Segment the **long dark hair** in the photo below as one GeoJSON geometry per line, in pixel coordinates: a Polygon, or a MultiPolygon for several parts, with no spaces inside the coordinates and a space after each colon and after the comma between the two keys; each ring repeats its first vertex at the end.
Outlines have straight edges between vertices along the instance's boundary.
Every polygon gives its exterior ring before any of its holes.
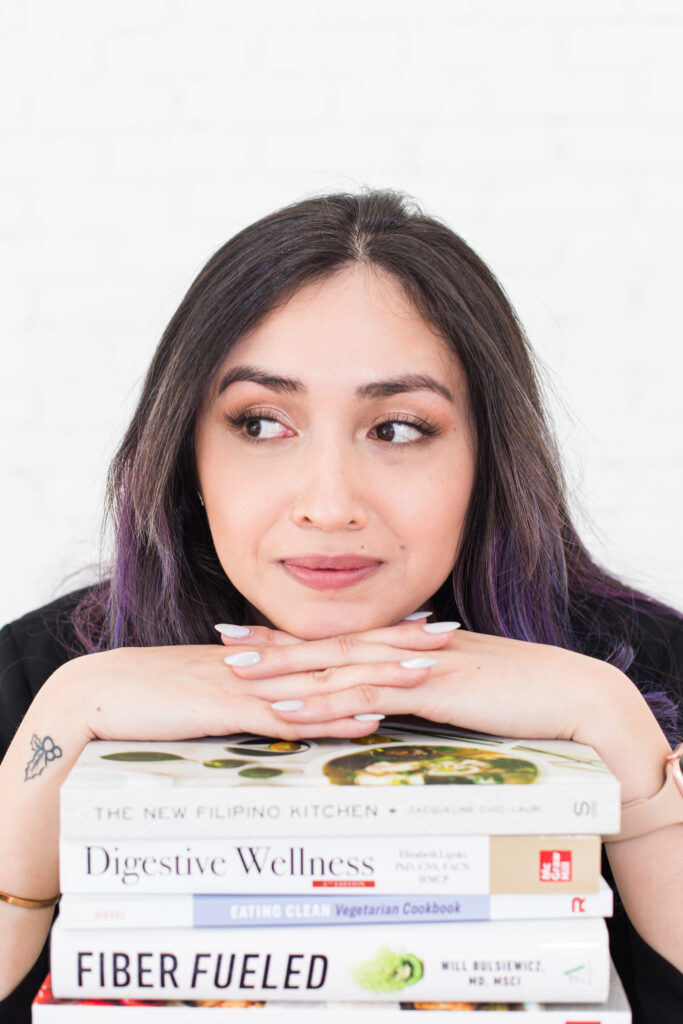
{"type": "Polygon", "coordinates": [[[110,469],[107,507],[115,541],[112,571],[83,599],[73,617],[79,641],[87,652],[120,646],[216,642],[215,621],[243,621],[245,603],[220,566],[198,496],[193,447],[194,420],[213,378],[234,343],[303,285],[359,262],[392,274],[417,310],[454,348],[467,376],[477,449],[477,472],[459,556],[450,581],[433,597],[437,615],[458,615],[467,628],[484,633],[552,644],[601,656],[624,669],[630,664],[633,613],[647,614],[654,604],[595,564],[570,521],[560,462],[544,411],[537,375],[525,334],[501,286],[480,258],[452,231],[398,192],[367,191],[306,199],[275,212],[241,231],[216,252],[194,281],[166,329],[152,361],[135,415],[110,469]]]}

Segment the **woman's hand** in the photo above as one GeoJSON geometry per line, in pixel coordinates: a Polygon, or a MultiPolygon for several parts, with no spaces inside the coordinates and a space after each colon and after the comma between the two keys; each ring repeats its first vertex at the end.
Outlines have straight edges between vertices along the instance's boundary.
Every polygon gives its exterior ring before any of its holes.
{"type": "MultiPolygon", "coordinates": [[[[245,626],[229,624],[218,624],[214,627],[220,635],[222,643],[229,647],[236,646],[260,647],[277,646],[285,646],[309,642],[276,628],[260,626],[245,626]]],[[[364,632],[357,635],[370,642],[385,642],[400,648],[405,647],[407,642],[417,637],[429,649],[430,645],[429,636],[435,636],[443,632],[451,632],[451,627],[459,629],[460,623],[450,624],[448,629],[443,629],[443,623],[433,629],[416,634],[414,630],[397,629],[395,625],[364,632]]],[[[405,626],[415,622],[425,626],[433,612],[427,610],[412,613],[398,625],[405,626]]],[[[442,646],[441,641],[431,641],[431,646],[442,646]]]]}
{"type": "Polygon", "coordinates": [[[600,661],[556,647],[460,631],[423,619],[356,635],[302,642],[288,635],[254,626],[249,637],[222,639],[233,649],[233,672],[242,679],[260,683],[259,696],[274,703],[298,701],[302,706],[288,710],[274,709],[284,722],[324,726],[359,714],[412,715],[480,731],[519,737],[569,738],[588,742],[596,721],[612,702],[636,689],[620,671],[600,661]],[[257,662],[246,666],[234,658],[238,651],[260,656],[257,662]]]}
{"type": "MultiPolygon", "coordinates": [[[[36,702],[45,709],[47,722],[67,720],[77,731],[81,745],[93,738],[112,740],[177,740],[205,736],[217,736],[243,732],[289,739],[320,735],[319,723],[287,722],[278,716],[260,682],[240,679],[225,662],[226,650],[219,644],[144,648],[124,648],[83,656],[68,662],[55,672],[41,690],[36,702]]],[[[326,721],[325,733],[330,736],[353,737],[365,735],[371,731],[372,724],[344,716],[342,722],[326,721]]]]}
{"type": "Polygon", "coordinates": [[[343,735],[329,730],[364,715],[377,721],[384,715],[411,715],[464,728],[508,737],[570,739],[590,745],[621,781],[623,801],[651,794],[661,786],[663,757],[670,747],[637,687],[619,670],[604,662],[562,648],[461,631],[432,632],[446,625],[422,620],[364,633],[296,643],[254,627],[251,637],[227,641],[236,653],[259,655],[250,665],[233,664],[233,671],[262,698],[274,704],[273,710],[282,723],[313,728],[318,735],[343,735]]]}

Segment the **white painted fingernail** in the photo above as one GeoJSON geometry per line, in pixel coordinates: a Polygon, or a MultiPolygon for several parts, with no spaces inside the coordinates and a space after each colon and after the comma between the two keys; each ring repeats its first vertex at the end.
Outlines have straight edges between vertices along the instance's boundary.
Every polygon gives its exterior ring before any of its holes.
{"type": "Polygon", "coordinates": [[[248,627],[231,624],[222,623],[215,625],[214,628],[221,634],[230,638],[242,638],[251,635],[252,630],[248,627]]]}
{"type": "Polygon", "coordinates": [[[411,614],[405,617],[403,621],[414,621],[431,616],[433,613],[430,611],[419,611],[411,614]]]}
{"type": "Polygon", "coordinates": [[[354,719],[362,722],[367,721],[378,721],[383,719],[386,717],[382,714],[376,713],[365,713],[363,714],[358,714],[354,716],[353,715],[354,719]]]}
{"type": "Polygon", "coordinates": [[[294,711],[298,710],[304,706],[304,702],[300,700],[282,700],[271,704],[271,708],[277,711],[294,711]]]}
{"type": "Polygon", "coordinates": [[[436,634],[453,631],[460,628],[461,624],[458,622],[435,622],[433,623],[428,623],[422,627],[425,632],[436,634]]]}
{"type": "Polygon", "coordinates": [[[435,665],[438,663],[436,659],[418,657],[409,659],[400,662],[400,666],[410,669],[420,669],[430,667],[435,665]]]}
{"type": "Polygon", "coordinates": [[[257,652],[249,651],[247,652],[240,652],[227,656],[224,660],[226,664],[241,667],[246,667],[254,665],[261,660],[261,655],[257,652]]]}

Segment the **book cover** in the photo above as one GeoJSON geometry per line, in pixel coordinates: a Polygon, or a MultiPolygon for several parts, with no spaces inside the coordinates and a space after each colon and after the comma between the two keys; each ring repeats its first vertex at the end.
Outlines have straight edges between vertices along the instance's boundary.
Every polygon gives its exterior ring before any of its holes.
{"type": "Polygon", "coordinates": [[[415,924],[402,930],[385,923],[369,928],[361,924],[342,927],[161,929],[68,930],[57,921],[52,932],[51,953],[52,988],[55,996],[69,998],[274,999],[284,1001],[338,1001],[455,1000],[482,1001],[601,1002],[607,998],[609,967],[607,932],[603,919],[575,919],[558,921],[475,922],[415,924]]]}
{"type": "Polygon", "coordinates": [[[394,1002],[390,1003],[282,1002],[239,1000],[186,1001],[168,1000],[145,1003],[133,1000],[58,1000],[52,995],[49,975],[33,1003],[33,1024],[166,1024],[256,1024],[263,1020],[279,1024],[348,1024],[350,1012],[370,1014],[384,1024],[450,1024],[476,1011],[478,1024],[508,1024],[512,1021],[522,1024],[631,1024],[631,1015],[620,979],[612,966],[610,975],[609,996],[605,1003],[590,1005],[488,1002],[394,1002]]]}
{"type": "Polygon", "coordinates": [[[600,875],[600,841],[598,836],[513,836],[369,837],[364,835],[349,837],[264,838],[259,840],[222,838],[200,839],[79,840],[66,838],[60,841],[60,889],[66,893],[161,893],[298,894],[339,891],[373,892],[383,894],[460,894],[574,892],[597,892],[600,875]]]}
{"type": "Polygon", "coordinates": [[[85,749],[61,788],[61,833],[64,838],[113,838],[284,837],[369,835],[526,834],[548,833],[601,834],[619,831],[620,785],[591,748],[567,740],[509,740],[440,726],[383,722],[381,733],[352,740],[333,739],[288,741],[245,735],[165,743],[91,741],[85,749]]]}
{"type": "Polygon", "coordinates": [[[293,897],[205,894],[142,895],[65,894],[60,901],[60,920],[64,928],[98,928],[201,927],[334,925],[403,923],[426,923],[432,921],[555,919],[575,917],[607,917],[612,915],[613,894],[607,883],[601,879],[598,893],[574,893],[473,895],[451,894],[441,897],[427,897],[420,895],[391,896],[317,893],[293,897]]]}

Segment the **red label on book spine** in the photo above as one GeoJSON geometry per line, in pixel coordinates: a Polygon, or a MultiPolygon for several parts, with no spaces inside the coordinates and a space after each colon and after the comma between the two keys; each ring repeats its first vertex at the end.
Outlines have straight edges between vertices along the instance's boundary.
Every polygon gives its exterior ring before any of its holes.
{"type": "Polygon", "coordinates": [[[572,852],[568,850],[542,850],[540,853],[539,880],[551,882],[568,882],[572,880],[572,852]]]}
{"type": "Polygon", "coordinates": [[[314,880],[311,885],[315,888],[371,888],[375,886],[375,880],[314,880]]]}

